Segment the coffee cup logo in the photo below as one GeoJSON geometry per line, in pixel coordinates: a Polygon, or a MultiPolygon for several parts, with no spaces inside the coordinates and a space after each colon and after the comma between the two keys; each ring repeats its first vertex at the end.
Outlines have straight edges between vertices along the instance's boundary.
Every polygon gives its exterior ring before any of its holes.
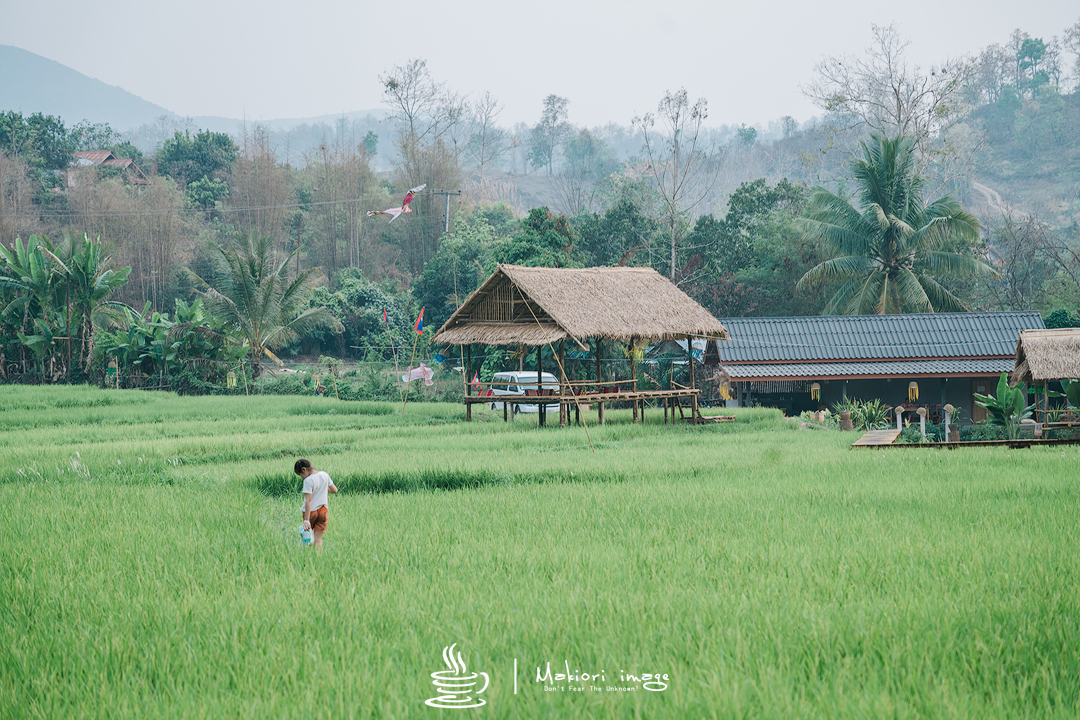
{"type": "Polygon", "coordinates": [[[472,697],[481,694],[488,688],[489,678],[487,673],[469,673],[460,651],[455,655],[456,643],[443,649],[443,659],[448,669],[431,673],[438,695],[425,701],[427,705],[440,708],[474,708],[487,704],[485,699],[472,697]],[[474,690],[480,676],[483,676],[483,686],[478,690],[474,690]]]}

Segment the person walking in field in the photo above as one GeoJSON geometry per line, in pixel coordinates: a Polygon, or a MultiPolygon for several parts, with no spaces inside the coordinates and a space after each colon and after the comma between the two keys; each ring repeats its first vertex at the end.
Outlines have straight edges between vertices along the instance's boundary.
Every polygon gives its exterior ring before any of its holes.
{"type": "Polygon", "coordinates": [[[303,487],[304,501],[302,505],[303,529],[313,531],[313,545],[321,551],[322,545],[322,536],[328,525],[328,493],[337,493],[338,489],[325,471],[316,471],[309,460],[301,458],[294,465],[294,472],[303,479],[303,487]]]}

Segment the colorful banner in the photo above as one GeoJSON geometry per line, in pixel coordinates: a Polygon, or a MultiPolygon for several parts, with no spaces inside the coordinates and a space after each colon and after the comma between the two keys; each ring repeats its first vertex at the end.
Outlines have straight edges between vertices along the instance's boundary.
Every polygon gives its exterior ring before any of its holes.
{"type": "Polygon", "coordinates": [[[426,387],[434,384],[433,380],[434,370],[422,363],[419,367],[409,369],[401,378],[403,382],[407,383],[417,379],[424,379],[426,387]]]}

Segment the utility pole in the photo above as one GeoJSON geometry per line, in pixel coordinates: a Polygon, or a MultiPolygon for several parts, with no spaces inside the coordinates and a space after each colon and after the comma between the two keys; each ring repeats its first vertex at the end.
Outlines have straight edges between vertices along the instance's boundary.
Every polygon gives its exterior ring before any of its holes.
{"type": "Polygon", "coordinates": [[[449,234],[449,200],[450,196],[460,196],[463,191],[432,190],[429,194],[436,195],[445,195],[444,227],[444,234],[449,234]]]}

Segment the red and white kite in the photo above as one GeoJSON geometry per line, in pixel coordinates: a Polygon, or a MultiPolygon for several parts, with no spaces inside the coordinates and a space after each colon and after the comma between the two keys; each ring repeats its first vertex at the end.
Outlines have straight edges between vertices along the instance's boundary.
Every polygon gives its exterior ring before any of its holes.
{"type": "Polygon", "coordinates": [[[376,215],[391,215],[391,223],[402,214],[412,212],[409,206],[415,194],[426,188],[426,183],[409,190],[404,199],[401,207],[396,207],[381,211],[368,211],[366,216],[373,217],[376,215]]]}

